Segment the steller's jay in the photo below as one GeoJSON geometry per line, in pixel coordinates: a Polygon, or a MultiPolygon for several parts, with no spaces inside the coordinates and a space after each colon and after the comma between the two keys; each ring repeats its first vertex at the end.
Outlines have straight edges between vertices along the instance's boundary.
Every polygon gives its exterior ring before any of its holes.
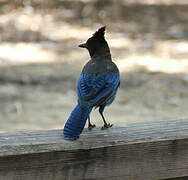
{"type": "Polygon", "coordinates": [[[91,58],[92,59],[88,61],[84,67],[78,80],[77,87],[78,104],[76,106],[73,110],[68,119],[64,127],[63,133],[64,135],[64,139],[69,140],[74,140],[78,139],[84,127],[88,118],[88,128],[91,129],[96,126],[91,124],[89,115],[93,108],[99,108],[99,112],[104,122],[102,129],[106,129],[112,126],[112,124],[106,122],[104,117],[103,112],[106,106],[111,104],[115,98],[117,90],[120,84],[120,78],[119,71],[116,65],[112,61],[109,47],[104,37],[105,31],[105,27],[102,27],[95,32],[92,37],[88,39],[86,43],[80,44],[79,47],[88,49],[91,58]]]}

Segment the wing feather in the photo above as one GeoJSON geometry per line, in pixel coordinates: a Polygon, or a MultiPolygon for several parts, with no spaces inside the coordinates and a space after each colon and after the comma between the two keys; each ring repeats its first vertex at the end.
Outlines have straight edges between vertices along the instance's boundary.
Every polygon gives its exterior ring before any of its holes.
{"type": "Polygon", "coordinates": [[[81,74],[79,79],[77,87],[78,99],[82,104],[84,104],[92,106],[99,106],[99,105],[104,103],[116,92],[119,85],[120,81],[119,73],[112,73],[108,74],[102,74],[98,75],[94,74],[81,74]]]}

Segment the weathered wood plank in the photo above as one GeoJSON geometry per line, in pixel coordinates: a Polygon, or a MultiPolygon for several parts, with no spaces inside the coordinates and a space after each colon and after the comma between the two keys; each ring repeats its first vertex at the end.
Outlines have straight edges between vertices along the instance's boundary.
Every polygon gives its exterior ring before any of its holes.
{"type": "MultiPolygon", "coordinates": [[[[163,179],[164,180],[188,180],[188,176],[184,177],[174,178],[167,179],[163,179]]],[[[161,179],[161,180],[162,180],[162,179],[161,179]]]]}
{"type": "Polygon", "coordinates": [[[128,124],[123,127],[114,127],[106,131],[102,131],[98,128],[92,131],[85,130],[80,139],[74,142],[64,141],[62,135],[62,130],[36,131],[13,132],[5,133],[0,133],[0,180],[74,180],[104,179],[111,180],[117,179],[118,180],[150,180],[170,178],[188,176],[188,120],[174,120],[172,121],[166,121],[128,124]]]}

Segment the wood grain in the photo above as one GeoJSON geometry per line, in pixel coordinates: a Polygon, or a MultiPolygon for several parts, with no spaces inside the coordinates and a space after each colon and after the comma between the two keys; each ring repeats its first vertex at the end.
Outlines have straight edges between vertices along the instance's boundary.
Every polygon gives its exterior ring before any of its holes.
{"type": "Polygon", "coordinates": [[[125,125],[121,127],[114,127],[108,130],[102,131],[98,128],[94,130],[90,131],[85,130],[78,141],[71,142],[63,140],[62,130],[34,131],[11,132],[7,133],[0,133],[0,180],[87,180],[98,180],[102,179],[107,180],[150,180],[183,177],[188,176],[188,120],[175,120],[171,121],[164,121],[141,123],[134,123],[125,125]]]}

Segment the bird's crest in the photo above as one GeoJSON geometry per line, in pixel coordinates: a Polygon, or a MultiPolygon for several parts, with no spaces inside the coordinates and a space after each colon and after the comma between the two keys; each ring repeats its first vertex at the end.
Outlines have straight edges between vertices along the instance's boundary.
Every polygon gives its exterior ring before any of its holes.
{"type": "Polygon", "coordinates": [[[98,39],[99,38],[104,38],[105,31],[106,27],[104,26],[100,28],[93,34],[93,36],[91,37],[96,38],[98,39]]]}

